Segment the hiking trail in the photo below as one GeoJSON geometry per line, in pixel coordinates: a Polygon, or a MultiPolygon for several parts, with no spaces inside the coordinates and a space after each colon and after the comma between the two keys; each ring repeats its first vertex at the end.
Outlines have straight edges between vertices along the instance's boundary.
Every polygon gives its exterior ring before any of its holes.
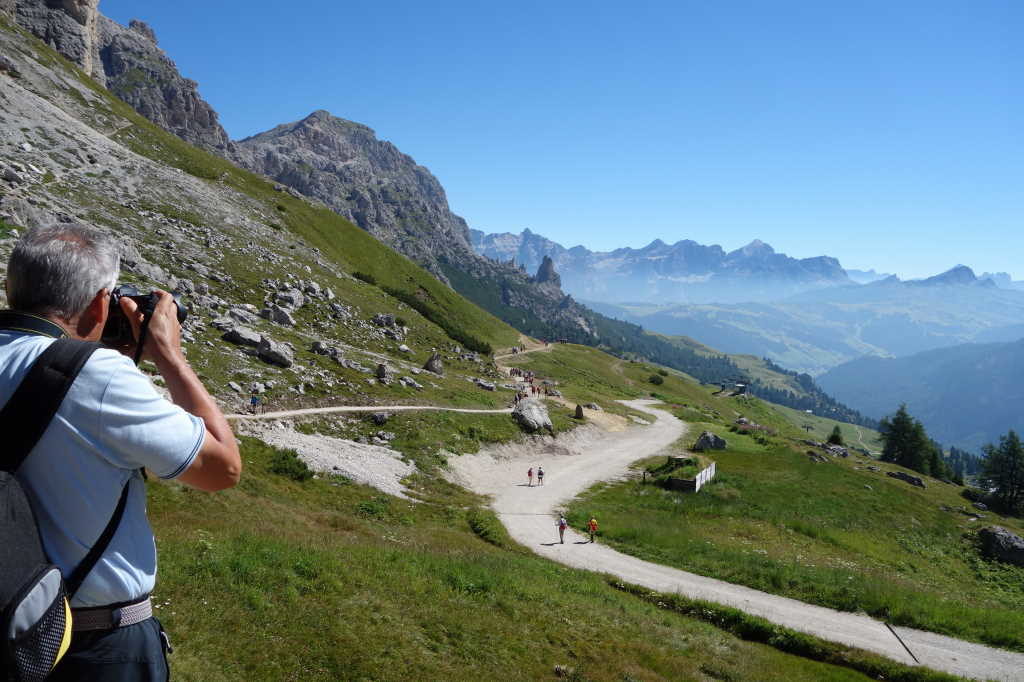
{"type": "Polygon", "coordinates": [[[589,544],[582,533],[567,529],[564,544],[557,543],[556,510],[597,482],[623,478],[632,462],[658,453],[686,434],[686,425],[672,415],[651,407],[655,401],[620,401],[627,406],[655,417],[652,425],[633,427],[617,433],[602,433],[585,438],[560,438],[546,443],[523,443],[517,448],[502,445],[476,455],[464,455],[450,460],[454,480],[476,492],[492,496],[492,505],[515,540],[542,556],[576,568],[611,574],[623,580],[661,592],[674,593],[730,606],[792,629],[873,652],[911,666],[916,665],[896,634],[926,667],[976,679],[1020,680],[1024,664],[1024,655],[904,627],[892,627],[864,615],[837,611],[637,559],[598,543],[589,544]],[[546,473],[545,486],[527,487],[526,469],[542,465],[546,473]]]}

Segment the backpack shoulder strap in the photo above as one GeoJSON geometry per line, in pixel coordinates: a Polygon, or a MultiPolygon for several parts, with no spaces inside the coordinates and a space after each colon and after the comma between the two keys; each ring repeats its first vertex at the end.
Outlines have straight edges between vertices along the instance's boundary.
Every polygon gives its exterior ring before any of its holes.
{"type": "Polygon", "coordinates": [[[105,552],[117,531],[125,511],[128,499],[131,482],[130,477],[122,489],[120,498],[113,514],[98,540],[93,544],[88,553],[65,580],[66,591],[69,601],[73,598],[92,569],[105,552]]]}
{"type": "MultiPolygon", "coordinates": [[[[60,338],[48,347],[38,358],[0,413],[0,433],[5,434],[9,444],[0,456],[0,469],[13,473],[18,469],[42,436],[86,362],[101,345],[67,338],[60,338]]],[[[119,526],[128,501],[131,478],[124,486],[115,510],[100,537],[65,582],[68,599],[72,598],[109,545],[119,526]]]]}
{"type": "Polygon", "coordinates": [[[7,441],[0,459],[0,469],[14,474],[42,436],[83,366],[95,350],[99,348],[99,344],[63,338],[55,341],[38,358],[0,413],[0,431],[7,441]]]}

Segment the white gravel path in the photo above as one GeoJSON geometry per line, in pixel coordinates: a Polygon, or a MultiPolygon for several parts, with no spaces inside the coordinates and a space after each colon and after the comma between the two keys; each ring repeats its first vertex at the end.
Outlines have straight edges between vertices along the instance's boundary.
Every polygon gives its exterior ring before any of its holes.
{"type": "MultiPolygon", "coordinates": [[[[631,401],[624,404],[653,416],[651,425],[605,434],[588,427],[552,443],[549,439],[534,439],[533,446],[503,447],[450,459],[453,479],[477,492],[492,496],[494,506],[514,539],[545,557],[574,567],[607,573],[660,592],[675,593],[735,607],[787,627],[834,641],[872,651],[909,665],[915,663],[885,624],[865,616],[831,610],[645,561],[615,551],[601,544],[588,544],[582,535],[567,530],[565,544],[558,544],[553,511],[595,483],[623,476],[632,461],[656,454],[685,434],[685,424],[661,410],[651,409],[652,401],[631,401]],[[546,474],[545,486],[527,487],[526,469],[542,465],[546,474]]],[[[1024,680],[1024,655],[901,627],[895,629],[920,662],[928,667],[975,679],[1024,680]]]]}
{"type": "Polygon", "coordinates": [[[358,443],[328,436],[304,434],[296,431],[287,423],[278,422],[248,426],[244,432],[259,438],[267,444],[284,449],[294,449],[312,471],[324,474],[338,474],[346,476],[356,482],[374,487],[385,493],[406,499],[410,499],[401,481],[417,469],[413,464],[401,461],[401,453],[386,447],[358,443]]]}

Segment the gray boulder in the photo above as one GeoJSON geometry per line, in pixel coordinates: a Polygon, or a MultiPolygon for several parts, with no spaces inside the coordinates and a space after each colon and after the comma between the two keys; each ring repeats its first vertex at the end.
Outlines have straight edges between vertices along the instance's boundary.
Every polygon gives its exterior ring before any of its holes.
{"type": "Polygon", "coordinates": [[[371,414],[371,419],[375,425],[381,426],[387,423],[390,418],[390,414],[386,412],[379,412],[371,414]]]}
{"type": "Polygon", "coordinates": [[[424,389],[423,385],[419,383],[410,377],[404,376],[399,378],[399,383],[410,388],[419,389],[424,389]]]}
{"type": "Polygon", "coordinates": [[[532,433],[545,429],[553,433],[553,426],[546,406],[542,400],[534,398],[526,398],[517,404],[512,413],[513,419],[525,430],[532,433]]]}
{"type": "Polygon", "coordinates": [[[601,407],[597,404],[592,402],[584,405],[585,408],[591,410],[601,412],[599,411],[603,411],[601,407]]]}
{"type": "Polygon", "coordinates": [[[306,301],[305,297],[301,291],[295,288],[293,288],[277,294],[277,301],[281,304],[293,308],[300,308],[304,305],[306,301]]]}
{"type": "Polygon", "coordinates": [[[3,171],[3,178],[13,183],[19,184],[27,181],[24,175],[16,170],[12,167],[6,167],[3,171]]]}
{"type": "Polygon", "coordinates": [[[260,346],[262,336],[257,332],[249,328],[242,326],[236,326],[225,333],[222,337],[225,341],[238,345],[256,348],[260,346]]]}
{"type": "Polygon", "coordinates": [[[374,316],[370,321],[374,324],[381,327],[394,327],[396,324],[396,319],[393,314],[379,313],[374,316]]]}
{"type": "Polygon", "coordinates": [[[496,386],[494,383],[488,382],[482,379],[477,378],[474,383],[479,387],[485,390],[490,391],[496,391],[496,386]]]}
{"type": "Polygon", "coordinates": [[[435,352],[432,355],[423,368],[424,369],[433,373],[439,376],[444,376],[444,367],[440,354],[435,352]]]}
{"type": "Polygon", "coordinates": [[[227,316],[242,323],[251,325],[256,323],[258,319],[253,313],[243,308],[236,307],[228,310],[227,312],[227,316]]]}
{"type": "Polygon", "coordinates": [[[0,55],[0,72],[5,72],[12,77],[17,78],[21,77],[21,73],[15,62],[5,55],[0,55]]]}
{"type": "Polygon", "coordinates": [[[268,337],[262,335],[257,350],[258,357],[265,362],[285,368],[291,367],[294,363],[294,358],[292,349],[286,344],[274,341],[268,337]]]}
{"type": "Polygon", "coordinates": [[[294,318],[288,310],[274,303],[271,307],[261,310],[261,316],[275,323],[287,326],[295,326],[296,323],[294,318]]]}
{"type": "Polygon", "coordinates": [[[386,382],[390,381],[393,377],[392,372],[388,366],[382,363],[377,365],[375,374],[376,378],[382,382],[386,382]]]}
{"type": "Polygon", "coordinates": [[[699,437],[691,449],[695,451],[701,451],[711,449],[722,450],[727,448],[727,441],[724,439],[709,431],[704,431],[699,437]]]}
{"type": "Polygon", "coordinates": [[[901,471],[888,471],[885,475],[903,481],[914,486],[922,488],[926,488],[925,484],[921,478],[911,475],[901,471]]]}
{"type": "Polygon", "coordinates": [[[991,526],[981,529],[978,533],[983,552],[986,556],[1002,562],[1009,563],[1019,566],[1024,566],[1024,538],[1017,535],[1000,526],[991,526]]]}

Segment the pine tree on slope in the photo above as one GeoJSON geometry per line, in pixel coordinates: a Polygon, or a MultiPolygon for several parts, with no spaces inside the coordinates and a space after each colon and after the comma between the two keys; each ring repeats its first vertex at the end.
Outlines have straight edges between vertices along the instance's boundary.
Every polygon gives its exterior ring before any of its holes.
{"type": "Polygon", "coordinates": [[[894,463],[924,474],[932,473],[931,467],[934,445],[927,435],[922,424],[909,414],[905,404],[901,404],[896,413],[881,420],[879,428],[884,444],[881,460],[894,463]]]}
{"type": "Polygon", "coordinates": [[[1005,436],[1001,436],[999,445],[988,444],[983,449],[985,457],[979,481],[983,487],[992,490],[992,497],[995,504],[1005,511],[1013,513],[1024,513],[1024,446],[1016,432],[1011,429],[1005,436]]]}

